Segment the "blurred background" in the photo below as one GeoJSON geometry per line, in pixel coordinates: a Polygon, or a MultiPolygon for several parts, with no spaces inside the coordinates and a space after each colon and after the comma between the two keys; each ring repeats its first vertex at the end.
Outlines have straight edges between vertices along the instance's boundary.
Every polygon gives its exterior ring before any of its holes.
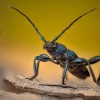
{"type": "MultiPolygon", "coordinates": [[[[34,74],[33,69],[33,60],[36,56],[41,54],[44,53],[49,54],[44,50],[43,49],[43,43],[29,22],[22,15],[15,11],[6,7],[8,5],[12,6],[18,9],[27,15],[35,24],[39,30],[42,35],[46,38],[46,40],[50,41],[56,36],[67,26],[74,20],[81,15],[86,12],[92,9],[97,7],[98,9],[91,13],[90,13],[79,20],[68,30],[56,41],[58,42],[65,45],[67,48],[72,50],[76,52],[76,53],[79,57],[88,59],[94,56],[99,55],[100,55],[100,24],[100,0],[47,0],[1,0],[0,3],[0,64],[1,68],[3,67],[7,71],[8,69],[12,69],[12,70],[25,75],[28,77],[32,76],[34,74]]],[[[41,62],[38,77],[40,77],[44,80],[49,81],[55,81],[61,84],[61,81],[63,69],[59,66],[51,63],[52,62],[47,62],[45,63],[41,62]]],[[[91,85],[95,85],[92,80],[92,76],[84,81],[80,80],[68,73],[68,81],[76,82],[81,83],[87,82],[91,84],[91,85]]],[[[100,71],[100,62],[93,65],[92,66],[92,67],[97,78],[100,71]]]]}

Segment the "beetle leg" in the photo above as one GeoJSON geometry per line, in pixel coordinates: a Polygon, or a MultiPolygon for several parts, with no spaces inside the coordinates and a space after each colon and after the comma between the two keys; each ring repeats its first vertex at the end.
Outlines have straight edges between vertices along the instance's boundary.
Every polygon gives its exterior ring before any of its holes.
{"type": "Polygon", "coordinates": [[[36,63],[35,58],[34,60],[33,67],[34,71],[34,75],[29,78],[25,78],[31,80],[35,78],[38,74],[39,65],[40,61],[37,62],[37,66],[36,63]]]}
{"type": "MultiPolygon", "coordinates": [[[[95,75],[94,74],[93,70],[90,64],[90,61],[87,60],[83,58],[78,58],[73,61],[69,63],[84,63],[89,66],[89,69],[92,76],[94,82],[98,85],[100,85],[100,81],[99,83],[100,79],[100,74],[97,80],[96,79],[95,75]]],[[[96,61],[97,63],[98,58],[96,61]]],[[[85,67],[84,65],[83,67],[85,67]]],[[[92,60],[91,59],[91,61],[92,61],[92,60]]],[[[81,68],[82,68],[82,67],[81,66],[81,68]]],[[[79,69],[80,69],[80,68],[79,67],[79,69]]]]}
{"type": "MultiPolygon", "coordinates": [[[[99,60],[100,62],[100,56],[95,56],[91,58],[87,61],[91,64],[93,64],[98,62],[99,60]]],[[[80,67],[78,68],[80,69],[86,66],[87,65],[89,64],[87,63],[86,63],[80,67]]]]}
{"type": "Polygon", "coordinates": [[[71,62],[69,62],[70,64],[73,63],[79,63],[77,64],[83,63],[87,63],[86,59],[82,58],[77,58],[71,62]]]}
{"type": "Polygon", "coordinates": [[[57,63],[53,61],[49,56],[45,54],[41,54],[40,56],[36,56],[34,59],[33,65],[34,75],[31,77],[29,78],[25,78],[31,80],[35,78],[38,74],[39,65],[40,61],[45,62],[50,61],[56,64],[57,63]],[[38,60],[37,64],[36,65],[36,60],[38,60]]]}
{"type": "MultiPolygon", "coordinates": [[[[98,63],[96,62],[100,61],[100,56],[95,56],[89,59],[89,63],[91,64],[98,63]]],[[[100,84],[100,73],[96,82],[98,82],[99,86],[100,84]]]]}
{"type": "Polygon", "coordinates": [[[96,78],[94,74],[93,70],[88,60],[87,61],[89,68],[90,71],[94,82],[96,82],[96,78]]]}
{"type": "Polygon", "coordinates": [[[62,80],[62,84],[65,85],[64,79],[65,81],[66,72],[68,69],[68,64],[67,62],[63,72],[62,80]]]}
{"type": "Polygon", "coordinates": [[[100,85],[100,81],[99,83],[100,79],[100,73],[98,79],[96,81],[96,78],[92,69],[88,60],[87,61],[88,65],[92,76],[94,82],[98,85],[100,85]]]}
{"type": "Polygon", "coordinates": [[[100,61],[100,56],[96,56],[92,57],[90,60],[89,58],[89,63],[92,64],[96,63],[96,62],[100,61]]]}

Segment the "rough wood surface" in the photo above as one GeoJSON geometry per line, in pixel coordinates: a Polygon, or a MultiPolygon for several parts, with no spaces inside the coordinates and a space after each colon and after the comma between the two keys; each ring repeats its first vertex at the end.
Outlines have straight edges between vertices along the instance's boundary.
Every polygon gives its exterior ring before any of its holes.
{"type": "Polygon", "coordinates": [[[83,86],[82,84],[82,86],[75,83],[67,82],[67,85],[60,85],[54,82],[48,83],[44,81],[41,79],[36,78],[32,81],[25,79],[26,77],[24,75],[18,74],[20,75],[7,75],[5,79],[7,81],[14,85],[15,87],[20,88],[28,92],[36,93],[40,94],[44,94],[45,95],[58,97],[71,98],[80,97],[84,99],[85,100],[100,100],[100,88],[99,86],[95,87],[93,87],[89,85],[88,84],[83,86]]]}
{"type": "MultiPolygon", "coordinates": [[[[41,95],[30,93],[27,92],[27,93],[18,94],[4,91],[2,90],[0,90],[0,100],[65,100],[67,99],[65,98],[61,98],[63,99],[54,97],[49,97],[47,96],[41,95]]],[[[82,98],[78,97],[74,98],[68,98],[67,100],[84,100],[82,98]]]]}

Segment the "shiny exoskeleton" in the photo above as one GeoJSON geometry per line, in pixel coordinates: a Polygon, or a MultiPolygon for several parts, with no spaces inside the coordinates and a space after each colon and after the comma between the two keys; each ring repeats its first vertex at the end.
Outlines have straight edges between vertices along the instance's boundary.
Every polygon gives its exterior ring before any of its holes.
{"type": "Polygon", "coordinates": [[[62,44],[61,44],[57,42],[54,42],[68,29],[79,19],[89,13],[97,9],[97,8],[91,10],[87,12],[80,16],[76,19],[67,27],[56,37],[51,41],[46,41],[46,40],[40,33],[33,22],[24,14],[22,12],[15,8],[10,6],[6,6],[13,9],[17,11],[25,17],[26,17],[29,22],[31,23],[35,30],[42,40],[44,42],[43,49],[46,49],[49,54],[50,54],[52,58],[51,58],[46,54],[42,54],[38,56],[35,57],[34,60],[33,64],[34,74],[32,77],[26,79],[30,79],[31,80],[35,78],[38,74],[39,65],[40,61],[45,62],[50,61],[61,66],[64,69],[62,77],[62,84],[65,84],[64,80],[66,75],[66,71],[68,71],[75,76],[80,79],[85,79],[90,76],[90,73],[91,73],[93,80],[96,84],[100,85],[100,73],[98,79],[96,79],[96,78],[90,64],[93,64],[99,61],[100,61],[100,56],[95,56],[88,60],[83,58],[79,58],[75,53],[74,51],[67,49],[67,47],[62,44]],[[90,72],[89,74],[89,72],[86,67],[88,65],[90,72]],[[37,59],[37,64],[36,62],[37,59]]]}

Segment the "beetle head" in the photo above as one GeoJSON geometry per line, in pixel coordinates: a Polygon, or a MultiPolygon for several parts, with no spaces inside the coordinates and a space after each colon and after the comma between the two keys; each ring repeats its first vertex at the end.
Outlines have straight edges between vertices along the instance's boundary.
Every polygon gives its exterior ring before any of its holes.
{"type": "Polygon", "coordinates": [[[49,52],[52,52],[56,50],[57,48],[58,47],[56,42],[52,42],[48,41],[43,45],[43,49],[45,49],[49,52]]]}

